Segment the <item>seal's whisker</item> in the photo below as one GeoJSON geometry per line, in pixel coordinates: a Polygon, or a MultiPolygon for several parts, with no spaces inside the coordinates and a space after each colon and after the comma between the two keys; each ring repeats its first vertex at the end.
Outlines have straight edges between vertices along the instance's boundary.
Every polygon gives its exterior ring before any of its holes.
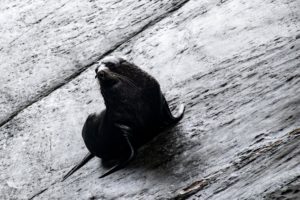
{"type": "Polygon", "coordinates": [[[128,83],[130,84],[128,85],[134,86],[132,87],[138,88],[131,80],[124,76],[116,73],[114,72],[110,72],[110,73],[123,80],[127,82],[128,83]]]}

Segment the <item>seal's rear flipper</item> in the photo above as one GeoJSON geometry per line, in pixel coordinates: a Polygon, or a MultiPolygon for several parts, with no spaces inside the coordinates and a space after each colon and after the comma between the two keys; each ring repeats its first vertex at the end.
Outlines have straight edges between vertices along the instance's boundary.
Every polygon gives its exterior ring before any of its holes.
{"type": "Polygon", "coordinates": [[[63,177],[62,182],[68,178],[70,176],[84,165],[91,159],[95,156],[94,155],[90,153],[88,153],[82,161],[74,167],[63,177]]]}
{"type": "Polygon", "coordinates": [[[182,118],[184,114],[185,108],[184,104],[180,104],[177,113],[173,116],[172,112],[171,112],[168,104],[165,98],[163,97],[164,104],[163,107],[163,120],[166,126],[167,125],[168,125],[176,123],[182,118]]]}
{"type": "Polygon", "coordinates": [[[112,168],[107,172],[100,176],[99,178],[102,178],[111,174],[122,168],[128,164],[132,159],[135,155],[135,151],[129,139],[127,134],[124,134],[124,136],[126,140],[126,142],[127,142],[130,149],[130,154],[128,158],[124,160],[121,160],[117,165],[112,168]]]}
{"type": "Polygon", "coordinates": [[[185,105],[184,104],[180,104],[178,108],[178,109],[177,113],[173,116],[174,119],[179,121],[183,116],[185,109],[185,105]]]}

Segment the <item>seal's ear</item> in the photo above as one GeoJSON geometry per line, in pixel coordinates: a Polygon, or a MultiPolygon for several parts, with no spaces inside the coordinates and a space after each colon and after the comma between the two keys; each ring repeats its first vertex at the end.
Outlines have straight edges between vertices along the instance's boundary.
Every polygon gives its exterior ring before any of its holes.
{"type": "Polygon", "coordinates": [[[120,61],[120,64],[122,64],[122,63],[127,61],[129,59],[125,56],[121,56],[119,57],[120,61]]]}
{"type": "Polygon", "coordinates": [[[104,65],[109,68],[114,68],[120,65],[118,64],[120,63],[108,62],[110,61],[106,62],[103,62],[104,65]]]}

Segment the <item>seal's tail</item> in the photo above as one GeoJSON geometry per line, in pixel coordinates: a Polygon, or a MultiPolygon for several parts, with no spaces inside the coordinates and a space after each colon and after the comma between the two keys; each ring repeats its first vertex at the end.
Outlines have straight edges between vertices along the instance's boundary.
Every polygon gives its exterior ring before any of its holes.
{"type": "Polygon", "coordinates": [[[75,172],[83,166],[90,160],[94,157],[94,155],[90,153],[88,153],[80,163],[79,163],[75,166],[63,177],[62,182],[65,180],[75,172]]]}

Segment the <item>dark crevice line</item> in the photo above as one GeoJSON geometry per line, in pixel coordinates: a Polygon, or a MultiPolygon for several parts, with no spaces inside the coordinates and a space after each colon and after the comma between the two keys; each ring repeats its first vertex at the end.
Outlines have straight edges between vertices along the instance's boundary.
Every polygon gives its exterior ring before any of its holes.
{"type": "Polygon", "coordinates": [[[190,0],[185,0],[181,2],[177,4],[176,4],[169,10],[163,14],[152,20],[138,30],[138,31],[134,32],[125,39],[117,43],[109,50],[99,56],[98,56],[80,69],[65,79],[60,83],[59,83],[53,87],[48,89],[43,93],[39,95],[35,98],[30,101],[26,104],[22,106],[20,106],[18,110],[14,112],[8,117],[0,122],[0,127],[1,127],[11,120],[20,113],[27,108],[33,104],[37,102],[51,94],[54,91],[58,89],[67,84],[87,70],[90,67],[106,56],[110,54],[116,50],[121,46],[129,41],[150,27],[154,25],[169,16],[174,12],[176,11],[185,5],[190,0]]]}
{"type": "MultiPolygon", "coordinates": [[[[129,36],[129,37],[120,42],[115,45],[109,50],[103,54],[97,57],[89,63],[83,67],[66,79],[52,88],[49,88],[45,93],[40,95],[35,99],[31,101],[20,109],[12,114],[12,115],[2,122],[0,123],[0,127],[4,125],[9,121],[12,119],[25,109],[44,98],[51,94],[54,91],[67,84],[77,77],[85,71],[90,67],[95,64],[100,60],[113,52],[121,46],[147,29],[152,26],[169,16],[174,12],[176,11],[185,5],[189,0],[182,1],[184,2],[179,3],[171,8],[170,10],[163,14],[159,16],[145,25],[139,30],[130,35],[129,36]]],[[[55,185],[56,182],[46,188],[33,195],[30,199],[31,200],[37,197],[48,190],[51,186],[55,185]]]]}
{"type": "Polygon", "coordinates": [[[59,180],[56,181],[50,184],[51,185],[43,189],[31,196],[28,200],[31,200],[45,192],[52,186],[61,181],[59,180]]]}
{"type": "MultiPolygon", "coordinates": [[[[261,158],[266,158],[266,155],[272,153],[272,151],[280,150],[285,145],[292,145],[293,143],[297,143],[295,139],[295,137],[299,136],[300,132],[299,128],[284,135],[273,142],[269,144],[264,144],[252,149],[252,153],[250,153],[248,157],[251,159],[250,162],[244,163],[243,167],[249,164],[254,161],[256,161],[260,162],[262,161],[257,161],[261,158]],[[260,151],[261,151],[260,154],[255,154],[260,151]],[[296,134],[294,135],[290,136],[292,135],[290,134],[296,134]]],[[[231,162],[229,166],[211,173],[205,176],[203,179],[199,180],[199,182],[203,180],[207,180],[208,184],[208,185],[212,185],[216,183],[216,179],[220,179],[230,171],[238,172],[241,168],[237,168],[235,163],[231,162]]],[[[196,188],[198,190],[196,191],[191,190],[192,193],[190,193],[182,194],[177,192],[174,197],[168,198],[170,200],[181,200],[186,199],[190,197],[196,197],[193,195],[195,195],[205,189],[206,185],[202,186],[204,187],[196,188]]],[[[214,192],[209,196],[206,197],[206,199],[210,199],[217,194],[226,190],[233,185],[239,181],[240,180],[233,180],[233,181],[226,185],[225,187],[221,188],[216,188],[214,192]]],[[[299,175],[286,182],[285,185],[290,185],[295,182],[299,180],[300,176],[300,175],[299,175]]],[[[292,146],[291,150],[298,149],[296,148],[292,148],[295,146],[292,146]]],[[[243,152],[240,152],[241,156],[243,156],[243,152]]]]}
{"type": "Polygon", "coordinates": [[[46,191],[47,191],[48,188],[46,188],[42,190],[35,194],[31,197],[28,199],[31,200],[38,196],[46,191]]]}

